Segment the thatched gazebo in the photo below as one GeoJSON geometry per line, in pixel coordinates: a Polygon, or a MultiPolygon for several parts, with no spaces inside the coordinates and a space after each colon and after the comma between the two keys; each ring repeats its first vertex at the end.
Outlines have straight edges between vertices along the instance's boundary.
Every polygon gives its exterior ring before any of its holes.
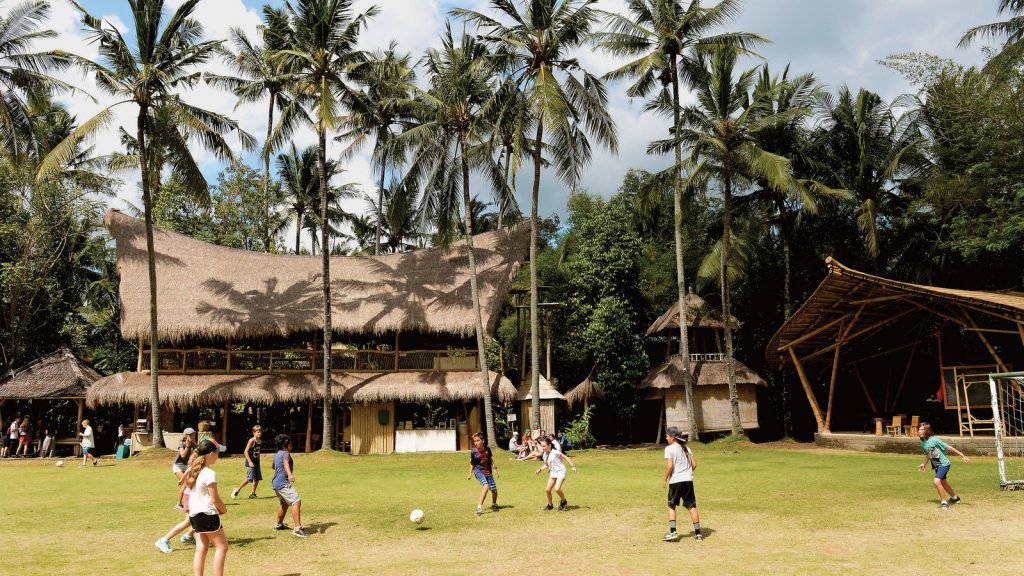
{"type": "MultiPolygon", "coordinates": [[[[224,421],[220,434],[227,436],[228,404],[238,402],[263,405],[306,404],[306,447],[311,445],[316,402],[323,402],[322,297],[320,257],[258,253],[217,246],[159,228],[154,230],[158,284],[161,407],[173,419],[173,410],[197,406],[218,406],[224,421]]],[[[396,420],[410,422],[416,419],[402,414],[401,403],[448,403],[455,419],[464,422],[466,429],[479,429],[477,404],[484,396],[477,360],[466,242],[458,242],[448,251],[438,248],[369,257],[332,257],[332,317],[335,345],[330,354],[335,390],[332,400],[345,405],[343,416],[350,420],[337,431],[356,453],[390,452],[396,448],[396,420]]],[[[123,337],[140,342],[137,371],[113,375],[97,383],[87,396],[90,405],[147,402],[149,393],[149,294],[144,222],[111,210],[104,221],[116,241],[122,307],[121,326],[123,337]]],[[[474,237],[482,315],[486,333],[492,333],[511,283],[525,256],[529,234],[528,223],[474,237]]],[[[509,400],[516,392],[505,377],[491,371],[492,395],[509,400]]],[[[456,430],[445,421],[444,435],[456,449],[456,430]]]]}
{"type": "MultiPolygon", "coordinates": [[[[724,315],[696,294],[690,292],[686,297],[690,369],[696,377],[696,386],[694,390],[694,409],[698,430],[702,432],[730,431],[732,422],[728,385],[728,374],[725,355],[722,346],[722,332],[724,328],[724,315]]],[[[639,385],[645,398],[659,403],[657,441],[662,441],[662,429],[672,425],[687,431],[689,423],[679,342],[679,304],[674,304],[651,324],[646,333],[646,345],[651,358],[663,357],[664,361],[653,366],[639,385]]],[[[740,406],[740,418],[743,429],[759,428],[757,410],[757,387],[767,385],[764,380],[734,357],[733,365],[740,406]]],[[[739,327],[740,322],[733,317],[729,322],[734,328],[739,327]]]]}
{"type": "Polygon", "coordinates": [[[564,394],[564,398],[571,410],[575,404],[583,403],[585,410],[592,400],[604,400],[604,393],[596,385],[593,381],[591,372],[583,381],[571,390],[564,394]]]}
{"type": "MultiPolygon", "coordinates": [[[[87,389],[103,376],[76,356],[68,348],[61,348],[49,354],[33,361],[0,380],[0,409],[9,402],[26,401],[36,402],[40,401],[51,402],[65,401],[74,403],[76,407],[76,426],[82,420],[87,389]]],[[[68,439],[56,439],[58,444],[80,445],[73,435],[68,439]]]]}
{"type": "MultiPolygon", "coordinates": [[[[556,402],[565,400],[565,398],[542,373],[539,377],[539,398],[541,419],[540,428],[549,433],[554,433],[556,429],[556,402]]],[[[529,432],[532,422],[530,422],[533,396],[532,391],[531,376],[528,372],[517,389],[517,398],[520,403],[520,410],[521,426],[524,432],[529,432]]]]}

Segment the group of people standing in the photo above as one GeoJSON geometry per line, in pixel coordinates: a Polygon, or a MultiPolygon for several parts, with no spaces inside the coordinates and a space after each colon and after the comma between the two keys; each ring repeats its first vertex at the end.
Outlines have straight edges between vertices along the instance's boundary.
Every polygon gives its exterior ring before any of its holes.
{"type": "MultiPolygon", "coordinates": [[[[179,538],[182,543],[196,545],[192,568],[197,576],[204,574],[206,560],[210,547],[214,549],[214,575],[223,576],[228,544],[220,517],[228,511],[219,491],[216,472],[212,468],[226,448],[214,440],[209,422],[200,422],[197,430],[186,428],[172,464],[172,471],[177,480],[178,493],[175,509],[185,511],[185,518],[154,543],[164,553],[173,552],[170,543],[178,534],[185,533],[179,538]]],[[[301,521],[301,499],[294,487],[294,462],[291,456],[292,442],[287,433],[275,436],[276,453],[274,457],[272,487],[278,499],[274,530],[291,530],[295,536],[306,537],[301,521]],[[290,507],[295,528],[291,528],[283,522],[290,507]]],[[[244,449],[246,477],[231,493],[231,499],[236,499],[242,489],[251,484],[250,499],[258,499],[257,490],[262,477],[261,463],[262,441],[262,427],[255,425],[244,449]]]]}
{"type": "Polygon", "coordinates": [[[0,457],[7,458],[26,458],[32,456],[52,456],[55,450],[55,440],[51,430],[44,425],[42,419],[37,419],[35,423],[27,416],[17,416],[7,425],[5,429],[2,447],[0,447],[0,457]],[[31,443],[35,434],[41,434],[43,439],[37,450],[31,450],[31,443]]]}

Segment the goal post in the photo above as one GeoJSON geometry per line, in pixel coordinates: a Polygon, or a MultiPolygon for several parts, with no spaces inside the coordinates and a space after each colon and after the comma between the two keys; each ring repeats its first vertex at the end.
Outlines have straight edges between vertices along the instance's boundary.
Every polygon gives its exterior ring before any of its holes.
{"type": "Polygon", "coordinates": [[[1024,372],[989,373],[989,378],[1000,483],[1001,489],[1012,490],[1024,489],[1024,372]]]}

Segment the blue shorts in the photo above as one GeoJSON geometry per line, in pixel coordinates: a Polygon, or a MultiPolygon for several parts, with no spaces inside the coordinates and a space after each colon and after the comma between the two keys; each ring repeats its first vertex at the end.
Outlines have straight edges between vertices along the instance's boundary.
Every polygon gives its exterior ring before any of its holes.
{"type": "Polygon", "coordinates": [[[90,451],[95,450],[95,448],[87,447],[82,446],[82,452],[83,456],[90,454],[90,451]]]}
{"type": "Polygon", "coordinates": [[[481,486],[488,486],[490,490],[495,491],[497,490],[496,484],[493,475],[484,474],[482,471],[477,471],[474,473],[476,478],[479,482],[481,486]]]}
{"type": "Polygon", "coordinates": [[[251,482],[262,481],[262,477],[261,468],[259,464],[253,467],[249,467],[247,462],[246,464],[246,481],[251,482]]]}
{"type": "Polygon", "coordinates": [[[946,477],[950,469],[950,464],[945,466],[941,466],[935,469],[935,478],[942,480],[946,479],[946,477]]]}

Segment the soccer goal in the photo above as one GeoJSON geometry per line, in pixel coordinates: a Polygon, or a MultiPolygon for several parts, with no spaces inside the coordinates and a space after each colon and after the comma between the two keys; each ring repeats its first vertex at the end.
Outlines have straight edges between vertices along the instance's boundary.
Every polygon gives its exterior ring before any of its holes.
{"type": "Polygon", "coordinates": [[[1024,372],[992,373],[988,377],[990,386],[1000,481],[1001,488],[1005,490],[1024,490],[1024,372]]]}

